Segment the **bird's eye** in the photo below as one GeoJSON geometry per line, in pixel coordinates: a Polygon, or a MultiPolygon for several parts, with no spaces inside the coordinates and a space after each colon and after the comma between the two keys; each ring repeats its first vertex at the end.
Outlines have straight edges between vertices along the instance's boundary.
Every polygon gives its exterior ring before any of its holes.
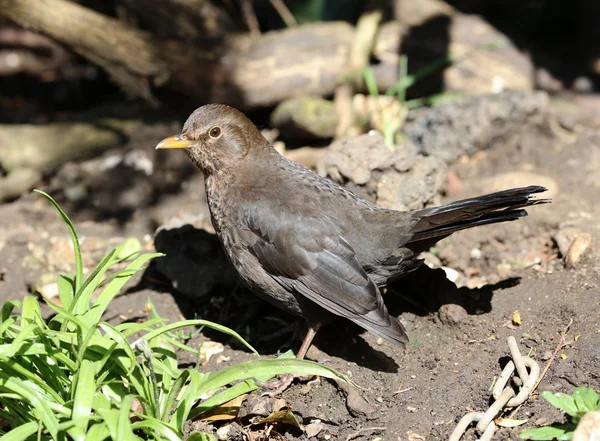
{"type": "Polygon", "coordinates": [[[215,126],[209,130],[209,136],[214,139],[218,139],[222,134],[222,131],[220,127],[215,126]]]}

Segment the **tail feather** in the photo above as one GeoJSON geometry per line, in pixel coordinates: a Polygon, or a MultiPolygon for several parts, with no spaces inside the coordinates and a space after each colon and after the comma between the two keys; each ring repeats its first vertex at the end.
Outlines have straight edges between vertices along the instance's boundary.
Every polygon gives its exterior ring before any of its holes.
{"type": "Polygon", "coordinates": [[[410,242],[416,242],[436,238],[440,239],[460,230],[471,228],[477,226],[507,221],[511,221],[527,215],[526,211],[521,208],[550,202],[550,199],[535,199],[531,195],[546,191],[546,187],[538,186],[530,186],[502,191],[486,195],[454,202],[444,206],[428,208],[414,212],[413,216],[419,219],[412,228],[413,235],[410,242]]]}

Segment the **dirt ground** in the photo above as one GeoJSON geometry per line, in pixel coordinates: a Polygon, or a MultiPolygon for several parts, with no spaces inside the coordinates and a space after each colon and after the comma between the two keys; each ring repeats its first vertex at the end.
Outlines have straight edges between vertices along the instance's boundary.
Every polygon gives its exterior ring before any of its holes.
{"type": "MultiPolygon", "coordinates": [[[[427,260],[439,269],[424,268],[387,290],[385,298],[391,312],[402,320],[412,341],[404,353],[343,319],[321,330],[308,356],[351,377],[368,403],[357,406],[334,382],[318,379],[297,381],[277,400],[254,393],[247,398],[236,424],[230,425],[228,439],[243,439],[238,423],[257,440],[264,435],[265,426],[246,427],[251,416],[269,414],[274,407],[289,406],[304,425],[309,425],[313,439],[326,440],[446,440],[460,418],[468,412],[486,410],[492,402],[489,389],[510,356],[506,338],[514,335],[523,354],[529,354],[543,367],[552,362],[538,389],[571,393],[575,386],[589,386],[600,391],[600,217],[600,130],[575,124],[553,123],[544,130],[539,128],[522,137],[518,145],[502,146],[461,159],[451,166],[444,202],[516,185],[542,184],[548,186],[554,203],[530,208],[530,216],[513,223],[489,226],[457,233],[437,246],[427,260]],[[593,242],[576,266],[566,269],[562,259],[574,236],[589,232],[593,242]],[[553,357],[563,331],[570,323],[564,344],[553,357]],[[521,324],[513,323],[514,311],[520,312],[521,324]],[[445,277],[453,278],[460,288],[445,277]]],[[[235,328],[266,357],[298,346],[303,324],[258,299],[233,283],[200,299],[180,295],[153,265],[112,303],[105,319],[115,322],[145,316],[146,298],[150,298],[161,315],[173,320],[197,315],[235,328]]],[[[33,194],[0,206],[0,301],[24,297],[44,275],[73,269],[64,263],[72,261],[66,228],[43,198],[33,194]]],[[[201,176],[190,171],[171,177],[158,166],[158,179],[186,179],[187,185],[135,209],[125,223],[93,214],[93,209],[64,203],[83,239],[83,248],[88,269],[124,237],[137,236],[148,250],[154,250],[153,234],[156,227],[173,214],[205,212],[201,176]]],[[[523,428],[563,421],[563,416],[535,393],[513,417],[528,420],[523,427],[500,429],[493,439],[517,439],[523,428]]],[[[196,344],[209,337],[226,345],[221,357],[214,357],[205,369],[212,370],[253,357],[233,342],[215,333],[206,333],[190,342],[196,344]]],[[[289,426],[271,428],[270,439],[309,439],[309,435],[289,426]]],[[[139,148],[150,149],[173,128],[163,127],[143,142],[138,140],[139,148]]],[[[464,439],[476,439],[479,435],[471,427],[464,439]]]]}

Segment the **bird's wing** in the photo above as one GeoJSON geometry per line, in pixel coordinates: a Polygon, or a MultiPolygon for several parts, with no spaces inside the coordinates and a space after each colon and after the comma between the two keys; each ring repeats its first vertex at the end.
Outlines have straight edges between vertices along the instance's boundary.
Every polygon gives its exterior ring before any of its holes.
{"type": "Polygon", "coordinates": [[[243,243],[256,257],[266,272],[284,288],[295,291],[331,312],[349,319],[374,333],[400,346],[404,346],[408,339],[401,325],[389,315],[378,288],[369,277],[358,261],[353,248],[344,237],[338,223],[333,219],[323,216],[310,216],[283,211],[275,211],[266,204],[255,204],[247,213],[244,224],[239,231],[243,243]]]}

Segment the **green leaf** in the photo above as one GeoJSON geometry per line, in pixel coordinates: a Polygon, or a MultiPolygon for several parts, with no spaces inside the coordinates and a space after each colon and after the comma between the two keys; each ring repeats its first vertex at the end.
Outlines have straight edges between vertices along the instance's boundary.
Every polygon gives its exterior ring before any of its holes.
{"type": "Polygon", "coordinates": [[[259,353],[236,332],[229,328],[210,321],[198,319],[190,320],[185,320],[166,325],[150,332],[143,337],[148,341],[149,341],[165,333],[167,333],[173,330],[190,326],[206,326],[231,336],[238,340],[255,354],[259,353]]]}
{"type": "Polygon", "coordinates": [[[143,419],[142,421],[131,424],[133,430],[145,429],[149,429],[154,431],[160,435],[160,436],[169,441],[181,441],[181,434],[165,423],[156,419],[147,417],[140,415],[143,419]]]}
{"type": "Polygon", "coordinates": [[[110,432],[106,423],[99,423],[97,422],[91,425],[89,429],[85,435],[86,437],[86,441],[100,441],[105,440],[110,437],[110,432]]]}
{"type": "Polygon", "coordinates": [[[586,412],[595,410],[600,409],[600,398],[598,394],[592,389],[585,387],[579,387],[574,390],[573,395],[575,404],[580,412],[586,412]]]}
{"type": "Polygon", "coordinates": [[[47,402],[45,397],[40,394],[25,382],[17,378],[12,377],[3,372],[0,372],[0,390],[10,391],[19,395],[34,409],[34,417],[39,419],[55,440],[58,435],[58,421],[47,402]]]}
{"type": "MultiPolygon", "coordinates": [[[[322,365],[308,360],[288,359],[259,359],[237,364],[229,367],[209,376],[201,386],[199,392],[204,396],[209,397],[222,387],[234,382],[248,379],[257,378],[265,381],[278,375],[289,374],[296,374],[317,375],[344,381],[348,381],[334,370],[322,365]]],[[[203,403],[199,407],[200,414],[209,409],[203,409],[203,403]]]]}
{"type": "Polygon", "coordinates": [[[91,412],[94,395],[96,391],[96,385],[94,381],[95,377],[96,369],[95,363],[89,360],[85,359],[81,362],[80,368],[77,373],[77,381],[74,385],[75,391],[73,405],[72,419],[80,430],[85,433],[87,430],[91,412]]]}
{"type": "Polygon", "coordinates": [[[562,410],[572,417],[577,416],[578,410],[573,397],[569,395],[560,392],[554,394],[548,391],[543,391],[540,395],[544,398],[551,404],[556,407],[562,410]]]}
{"type": "Polygon", "coordinates": [[[135,398],[133,395],[128,395],[124,397],[120,405],[119,415],[117,422],[117,427],[116,440],[127,440],[136,439],[132,429],[131,424],[130,416],[131,406],[135,398]]]}
{"type": "Polygon", "coordinates": [[[115,257],[120,261],[126,260],[130,258],[134,255],[138,253],[142,250],[142,246],[139,240],[135,237],[131,237],[124,240],[122,244],[117,247],[115,257]]]}
{"type": "Polygon", "coordinates": [[[11,301],[8,301],[3,304],[2,309],[0,315],[0,323],[3,323],[9,319],[12,313],[15,308],[20,308],[20,302],[15,300],[11,301]]]}
{"type": "Polygon", "coordinates": [[[87,332],[90,327],[85,320],[71,313],[64,308],[57,305],[47,300],[46,299],[46,304],[55,311],[57,312],[57,316],[55,316],[51,321],[56,321],[61,323],[61,327],[63,331],[68,327],[66,326],[70,321],[77,326],[82,332],[87,332]]]}
{"type": "Polygon", "coordinates": [[[39,303],[36,297],[32,296],[24,296],[23,301],[21,319],[29,322],[34,323],[40,326],[44,326],[44,320],[43,320],[39,303]]]}
{"type": "Polygon", "coordinates": [[[376,81],[375,76],[372,70],[368,65],[363,70],[363,78],[368,91],[369,95],[373,97],[378,97],[379,95],[378,87],[376,81]]]}
{"type": "Polygon", "coordinates": [[[66,275],[59,275],[57,279],[57,283],[58,287],[59,297],[64,308],[69,309],[73,300],[74,295],[75,291],[75,283],[73,278],[66,275]]]}
{"type": "MultiPolygon", "coordinates": [[[[121,277],[113,280],[105,287],[92,307],[86,314],[87,318],[94,323],[99,321],[111,300],[118,294],[121,289],[129,279],[129,277],[121,277]]],[[[165,255],[161,253],[149,253],[140,256],[133,261],[125,270],[136,270],[142,268],[145,263],[153,258],[165,255]]]]}
{"type": "Polygon", "coordinates": [[[198,400],[202,393],[200,389],[202,381],[206,376],[195,370],[189,369],[187,370],[190,381],[181,397],[171,420],[171,424],[175,426],[179,431],[183,430],[185,423],[190,417],[190,412],[193,406],[198,400]]]}
{"type": "Polygon", "coordinates": [[[232,386],[202,402],[201,407],[194,408],[189,414],[188,419],[194,419],[202,413],[206,412],[215,407],[219,406],[232,400],[237,397],[255,390],[258,388],[256,384],[253,380],[246,380],[232,386]]]}
{"type": "Polygon", "coordinates": [[[74,225],[55,200],[50,195],[43,191],[36,189],[32,190],[38,193],[45,197],[56,210],[67,225],[70,232],[75,254],[76,265],[75,288],[75,292],[78,292],[83,282],[83,265],[82,256],[78,239],[74,225]]]}
{"type": "Polygon", "coordinates": [[[102,277],[114,262],[113,257],[116,250],[114,249],[109,252],[97,266],[77,291],[68,311],[77,315],[81,315],[90,309],[90,302],[92,293],[96,290],[102,277]]]}
{"type": "MultiPolygon", "coordinates": [[[[190,376],[190,370],[184,370],[179,376],[174,383],[169,392],[166,399],[161,403],[160,418],[162,421],[167,420],[170,413],[174,407],[176,399],[190,376]]],[[[179,431],[183,429],[182,427],[178,427],[179,431]]]]}
{"type": "Polygon", "coordinates": [[[40,423],[36,421],[31,421],[15,428],[11,430],[2,436],[2,441],[24,441],[30,436],[37,432],[39,428],[40,423]]]}
{"type": "Polygon", "coordinates": [[[536,428],[531,428],[521,432],[520,437],[524,439],[528,439],[538,441],[558,439],[559,440],[567,440],[571,439],[574,428],[575,430],[575,425],[556,425],[552,426],[547,426],[536,428]]]}

